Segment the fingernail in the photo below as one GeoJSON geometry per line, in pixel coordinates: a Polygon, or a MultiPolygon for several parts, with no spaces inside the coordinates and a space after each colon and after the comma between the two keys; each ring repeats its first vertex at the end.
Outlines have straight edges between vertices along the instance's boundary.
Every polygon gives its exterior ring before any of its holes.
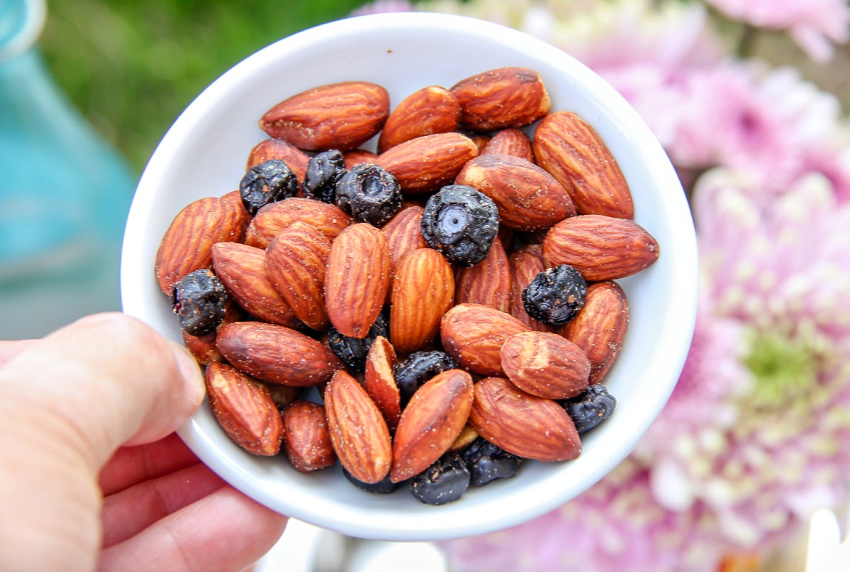
{"type": "Polygon", "coordinates": [[[205,386],[203,377],[199,365],[195,359],[186,348],[176,343],[172,342],[173,346],[173,350],[180,372],[188,387],[187,395],[191,398],[192,402],[198,405],[202,402],[205,395],[205,386]]]}

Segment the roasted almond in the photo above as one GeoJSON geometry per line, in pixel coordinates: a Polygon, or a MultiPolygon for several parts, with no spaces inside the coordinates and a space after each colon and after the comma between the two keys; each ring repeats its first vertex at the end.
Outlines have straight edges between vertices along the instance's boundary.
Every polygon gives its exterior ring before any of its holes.
{"type": "Polygon", "coordinates": [[[577,269],[588,282],[601,281],[623,278],[637,273],[651,265],[658,259],[660,253],[657,241],[642,227],[630,220],[600,215],[584,215],[569,218],[555,225],[548,233],[543,244],[543,256],[549,266],[567,264],[577,269]]]}
{"type": "Polygon", "coordinates": [[[472,186],[492,199],[499,209],[500,223],[518,230],[536,230],[550,227],[564,219],[577,213],[566,189],[551,175],[543,169],[525,159],[508,155],[486,154],[468,161],[455,179],[456,184],[472,186]]]}
{"type": "Polygon", "coordinates": [[[267,276],[265,268],[266,254],[264,250],[242,244],[228,242],[215,244],[212,249],[213,266],[217,277],[221,280],[231,297],[252,316],[264,321],[289,327],[295,327],[299,322],[288,303],[276,290],[267,276]]]}
{"type": "Polygon", "coordinates": [[[389,474],[392,461],[392,446],[389,431],[381,413],[364,388],[347,372],[341,370],[336,373],[328,384],[324,394],[326,412],[332,445],[343,467],[357,479],[366,483],[377,483],[389,474]]]}
{"type": "Polygon", "coordinates": [[[475,304],[462,304],[454,307],[444,314],[441,323],[441,337],[444,350],[459,364],[470,372],[480,375],[503,375],[500,352],[502,345],[510,336],[530,330],[527,326],[509,314],[486,306],[475,304]]]}
{"type": "Polygon", "coordinates": [[[265,271],[272,286],[287,303],[293,314],[301,321],[314,330],[321,331],[327,328],[329,321],[324,298],[324,288],[325,270],[332,242],[316,228],[302,222],[295,222],[278,234],[269,244],[265,252],[265,271]]]}
{"type": "Polygon", "coordinates": [[[540,245],[533,244],[524,246],[511,253],[509,259],[512,281],[512,293],[510,309],[509,313],[533,330],[547,332],[553,332],[554,328],[531,317],[525,310],[522,299],[522,292],[538,274],[546,269],[542,254],[542,249],[540,245]]]}
{"type": "Polygon", "coordinates": [[[537,164],[553,175],[569,192],[579,214],[597,214],[626,219],[634,219],[634,209],[630,190],[615,158],[593,127],[576,114],[568,111],[549,114],[537,127],[533,139],[533,148],[537,164]]]}
{"type": "Polygon", "coordinates": [[[438,251],[428,248],[416,249],[404,258],[398,266],[393,284],[392,303],[390,314],[390,339],[397,352],[401,354],[406,354],[420,349],[426,344],[436,338],[440,327],[440,321],[444,314],[452,305],[454,294],[454,279],[450,263],[438,251]]]}
{"type": "Polygon", "coordinates": [[[460,106],[454,95],[445,88],[438,86],[430,86],[418,90],[412,93],[398,104],[390,114],[382,130],[378,143],[378,151],[383,152],[399,144],[421,136],[456,131],[460,114],[460,106]]]}
{"type": "Polygon", "coordinates": [[[352,223],[352,218],[338,207],[315,199],[296,197],[272,203],[261,208],[253,218],[246,232],[245,242],[249,245],[261,248],[266,248],[271,239],[287,227],[295,222],[302,222],[316,228],[332,241],[347,227],[352,223]]]}
{"type": "Polygon", "coordinates": [[[333,242],[330,250],[325,277],[325,301],[331,323],[343,335],[356,338],[365,338],[381,311],[385,300],[389,283],[390,255],[386,237],[380,230],[366,223],[357,223],[345,229],[333,242]]]}
{"type": "Polygon", "coordinates": [[[626,294],[618,284],[612,281],[589,284],[584,307],[573,319],[560,329],[559,333],[582,349],[591,363],[590,384],[595,384],[600,382],[613,364],[622,347],[629,321],[629,307],[626,294]]]}
{"type": "Polygon", "coordinates": [[[567,399],[580,394],[587,388],[591,364],[580,347],[558,334],[534,331],[514,335],[506,340],[500,351],[502,369],[512,383],[525,392],[541,397],[553,399],[567,399]]]}
{"type": "Polygon", "coordinates": [[[283,450],[294,468],[300,472],[308,473],[327,468],[334,464],[337,456],[333,450],[324,405],[301,399],[293,402],[284,409],[281,414],[284,428],[283,450]]]}
{"type": "Polygon", "coordinates": [[[473,405],[468,422],[482,437],[508,452],[523,458],[547,462],[573,460],[581,454],[581,441],[572,421],[562,406],[553,400],[534,396],[519,389],[506,379],[491,377],[483,379],[475,384],[473,405]]]}
{"type": "Polygon", "coordinates": [[[487,132],[505,128],[516,128],[528,125],[545,116],[550,110],[551,102],[543,82],[538,73],[529,69],[516,67],[505,67],[487,71],[467,78],[454,85],[450,90],[456,97],[461,107],[460,128],[475,131],[487,132]]]}
{"type": "Polygon", "coordinates": [[[418,205],[410,205],[405,207],[384,225],[381,230],[386,236],[390,252],[390,286],[388,292],[388,303],[392,290],[392,284],[396,269],[399,263],[406,255],[415,250],[428,247],[421,232],[421,220],[425,209],[418,205]]]}
{"type": "Polygon", "coordinates": [[[205,383],[211,411],[225,432],[234,442],[247,451],[255,455],[272,456],[279,452],[283,435],[283,426],[280,414],[267,388],[262,384],[227,364],[212,362],[205,369],[205,383]]]}
{"type": "Polygon", "coordinates": [[[375,164],[377,160],[378,155],[370,151],[362,149],[355,149],[353,150],[345,151],[343,155],[346,169],[349,170],[353,167],[359,164],[368,163],[375,164]]]}
{"type": "Polygon", "coordinates": [[[377,336],[367,354],[364,378],[364,387],[380,410],[390,430],[394,431],[398,424],[401,414],[400,393],[393,375],[393,369],[397,362],[397,357],[393,347],[385,337],[377,336]]]}
{"type": "Polygon", "coordinates": [[[465,163],[478,155],[478,147],[467,137],[459,133],[441,133],[416,138],[397,145],[378,156],[377,164],[395,176],[405,193],[420,193],[435,190],[452,182],[465,163]]]}
{"type": "Polygon", "coordinates": [[[389,479],[393,482],[400,482],[420,473],[445,453],[459,435],[466,424],[473,401],[473,381],[468,373],[458,368],[442,372],[424,384],[416,391],[403,412],[395,434],[393,446],[393,461],[389,479]]]}
{"type": "Polygon", "coordinates": [[[500,131],[491,137],[481,151],[480,155],[506,155],[518,157],[530,162],[534,163],[534,158],[531,140],[525,132],[517,128],[508,128],[500,131]]]}
{"type": "Polygon", "coordinates": [[[471,267],[462,267],[457,271],[455,294],[455,304],[471,303],[489,306],[504,312],[510,312],[512,284],[510,267],[507,256],[501,242],[497,237],[493,242],[486,258],[479,263],[471,267]]]}
{"type": "Polygon", "coordinates": [[[356,148],[379,132],[389,114],[389,95],[383,87],[369,82],[352,81],[325,85],[299,93],[281,102],[265,113],[260,121],[260,127],[273,138],[286,140],[302,150],[319,151],[333,149],[346,150],[356,148]]]}
{"type": "Polygon", "coordinates": [[[306,335],[286,327],[258,322],[237,322],[223,326],[218,332],[216,345],[227,361],[243,372],[264,381],[297,387],[306,387],[318,385],[328,380],[342,365],[336,357],[319,342],[306,335]]]}
{"type": "Polygon", "coordinates": [[[299,186],[303,183],[307,167],[310,157],[301,150],[290,143],[280,139],[267,139],[262,141],[253,147],[249,155],[246,166],[246,171],[257,165],[270,160],[279,160],[284,162],[293,172],[298,180],[299,186]]]}

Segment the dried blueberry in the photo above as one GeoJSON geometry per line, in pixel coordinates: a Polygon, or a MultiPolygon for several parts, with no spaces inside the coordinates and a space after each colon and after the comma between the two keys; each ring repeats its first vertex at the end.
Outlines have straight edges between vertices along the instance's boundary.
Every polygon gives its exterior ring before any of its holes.
{"type": "Polygon", "coordinates": [[[302,187],[305,197],[316,199],[329,204],[334,204],[336,197],[336,190],[338,182],[346,173],[345,163],[342,152],[338,150],[328,150],[311,157],[307,165],[306,172],[302,187]]]}
{"type": "Polygon", "coordinates": [[[426,382],[441,372],[460,367],[447,353],[440,351],[421,351],[410,354],[406,359],[395,366],[393,374],[400,393],[402,406],[406,405],[409,400],[418,388],[426,382]]]}
{"type": "Polygon", "coordinates": [[[589,386],[587,390],[579,395],[563,402],[564,408],[573,421],[578,432],[583,433],[597,426],[612,414],[616,406],[616,399],[608,393],[607,388],[599,384],[589,386]]]}
{"type": "Polygon", "coordinates": [[[390,494],[401,487],[406,481],[395,483],[391,481],[389,475],[377,483],[366,483],[357,479],[348,471],[343,467],[342,469],[343,473],[347,480],[362,490],[370,493],[381,494],[390,494]]]}
{"type": "Polygon", "coordinates": [[[449,453],[444,455],[424,471],[410,480],[409,488],[412,495],[418,500],[426,504],[435,505],[441,505],[459,499],[467,489],[470,482],[470,474],[463,459],[456,453],[449,453]]]}
{"type": "Polygon", "coordinates": [[[535,276],[521,295],[524,309],[531,317],[549,325],[560,326],[565,324],[574,318],[584,305],[587,293],[587,283],[579,272],[571,266],[564,264],[544,271],[535,276]]]}
{"type": "Polygon", "coordinates": [[[340,208],[349,213],[358,221],[369,223],[375,226],[381,226],[392,218],[402,208],[402,197],[400,185],[395,177],[389,172],[374,164],[365,163],[356,165],[339,180],[336,191],[336,203],[340,208]]]}
{"type": "Polygon", "coordinates": [[[464,185],[447,185],[427,200],[421,223],[421,232],[427,244],[440,252],[449,260],[468,267],[475,265],[486,258],[498,230],[499,224],[498,208],[490,198],[472,187],[464,185]]]}
{"type": "Polygon", "coordinates": [[[471,478],[469,483],[473,486],[482,486],[496,479],[503,478],[512,478],[517,474],[520,463],[520,458],[504,450],[481,437],[479,437],[459,453],[467,465],[471,478]]]}
{"type": "Polygon", "coordinates": [[[172,311],[178,315],[181,328],[189,334],[197,336],[210,332],[220,325],[225,315],[225,303],[227,299],[227,293],[225,287],[209,269],[200,269],[188,274],[175,284],[172,290],[172,311]]]}
{"type": "Polygon", "coordinates": [[[379,314],[375,322],[371,327],[367,336],[361,339],[345,336],[332,326],[328,334],[328,340],[330,348],[337,357],[347,366],[356,372],[363,372],[365,369],[366,357],[375,339],[379,336],[389,337],[389,331],[388,322],[383,314],[379,314]]]}
{"type": "Polygon", "coordinates": [[[298,183],[295,174],[283,161],[272,159],[252,167],[243,177],[239,185],[240,195],[245,208],[253,215],[263,206],[281,200],[295,196],[298,191],[298,183]]]}

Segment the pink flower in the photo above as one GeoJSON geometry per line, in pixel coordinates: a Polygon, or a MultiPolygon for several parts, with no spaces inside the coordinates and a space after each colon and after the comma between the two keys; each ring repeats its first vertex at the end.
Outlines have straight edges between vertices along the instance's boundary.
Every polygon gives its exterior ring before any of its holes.
{"type": "Polygon", "coordinates": [[[365,4],[351,13],[351,16],[358,16],[383,13],[408,12],[414,10],[412,3],[406,0],[376,0],[376,1],[365,4]]]}
{"type": "Polygon", "coordinates": [[[797,44],[815,61],[822,62],[831,58],[833,53],[832,43],[845,43],[850,37],[850,5],[844,0],[706,0],[730,17],[758,27],[774,29],[787,29],[797,44]]]}

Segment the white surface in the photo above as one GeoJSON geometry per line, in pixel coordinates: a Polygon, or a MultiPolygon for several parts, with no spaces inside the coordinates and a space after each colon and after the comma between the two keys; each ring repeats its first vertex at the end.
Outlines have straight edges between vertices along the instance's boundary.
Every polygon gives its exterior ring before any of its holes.
{"type": "Polygon", "coordinates": [[[521,66],[539,71],[549,91],[553,110],[573,110],[592,124],[613,151],[632,189],[638,222],[654,235],[662,247],[659,261],[641,274],[621,281],[630,301],[631,323],[622,352],[604,382],[619,401],[615,415],[585,438],[581,458],[565,464],[526,463],[518,477],[469,491],[461,500],[439,507],[423,505],[402,490],[392,495],[370,495],[350,485],[337,468],[310,475],[299,474],[281,458],[260,458],[245,453],[226,437],[204,404],[179,433],[202,460],[232,485],[274,510],[350,536],[387,540],[431,540],[479,534],[514,525],[542,514],[575,497],[605,475],[629,453],[666,402],[682,368],[693,333],[697,295],[697,253],[693,224],[678,178],[657,140],[632,108],[604,81],[562,51],[513,29],[463,17],[434,14],[408,13],[367,16],[331,23],[285,38],[243,61],[211,85],[181,115],[158,146],[141,179],[126,227],[121,278],[124,311],[142,319],[174,340],[180,340],[178,324],[154,279],[154,258],[159,241],[176,213],[191,201],[206,196],[220,196],[237,188],[251,147],[266,137],[256,124],[263,112],[287,97],[318,85],[348,80],[373,81],[388,88],[393,105],[415,90],[428,85],[450,86],[468,76],[496,67],[521,66]]]}
{"type": "Polygon", "coordinates": [[[810,525],[806,567],[806,572],[847,572],[850,568],[850,529],[842,543],[841,538],[841,532],[838,519],[833,512],[826,510],[819,510],[813,515],[810,525]]]}

